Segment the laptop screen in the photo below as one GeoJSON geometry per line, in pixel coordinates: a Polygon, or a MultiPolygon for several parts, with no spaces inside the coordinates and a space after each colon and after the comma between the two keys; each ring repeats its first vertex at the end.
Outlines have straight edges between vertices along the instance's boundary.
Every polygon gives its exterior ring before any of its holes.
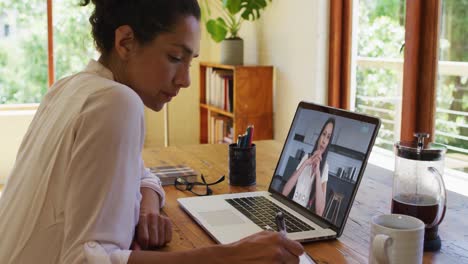
{"type": "Polygon", "coordinates": [[[372,147],[379,124],[378,119],[336,109],[301,102],[297,110],[272,180],[270,189],[286,197],[315,214],[325,219],[340,230],[344,220],[347,216],[359,182],[362,168],[366,163],[368,154],[372,147]]]}

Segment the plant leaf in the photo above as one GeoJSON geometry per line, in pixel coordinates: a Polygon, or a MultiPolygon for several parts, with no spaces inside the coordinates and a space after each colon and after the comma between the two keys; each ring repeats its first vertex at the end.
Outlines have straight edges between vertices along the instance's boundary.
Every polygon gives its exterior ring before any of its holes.
{"type": "Polygon", "coordinates": [[[242,5],[241,7],[242,0],[223,0],[223,7],[227,9],[230,13],[230,14],[234,15],[238,13],[241,9],[242,5]]]}
{"type": "Polygon", "coordinates": [[[221,18],[217,18],[216,20],[212,19],[211,19],[206,23],[206,27],[208,32],[211,36],[214,41],[216,42],[220,42],[225,39],[228,32],[227,25],[225,21],[221,18]]]}
{"type": "MultiPolygon", "coordinates": [[[[242,1],[241,6],[243,10],[241,14],[241,15],[243,19],[252,21],[257,19],[260,18],[260,10],[264,9],[267,5],[267,0],[240,0],[242,1]]],[[[270,2],[273,0],[268,0],[270,2]]]]}

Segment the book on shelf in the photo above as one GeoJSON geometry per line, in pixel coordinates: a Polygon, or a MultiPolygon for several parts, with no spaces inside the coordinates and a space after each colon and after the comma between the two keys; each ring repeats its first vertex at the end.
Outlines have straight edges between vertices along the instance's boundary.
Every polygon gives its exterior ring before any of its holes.
{"type": "Polygon", "coordinates": [[[227,136],[223,138],[223,142],[221,143],[228,144],[232,144],[233,142],[233,141],[232,137],[229,137],[227,136]]]}
{"type": "Polygon", "coordinates": [[[223,143],[232,143],[233,133],[233,121],[231,118],[221,115],[212,115],[208,124],[208,143],[212,144],[223,143]]]}
{"type": "Polygon", "coordinates": [[[205,92],[206,104],[211,104],[211,99],[209,95],[211,94],[211,82],[210,84],[212,68],[211,67],[207,67],[205,73],[205,92]]]}
{"type": "Polygon", "coordinates": [[[353,183],[356,182],[357,178],[357,171],[356,167],[352,166],[354,167],[339,167],[337,170],[336,177],[353,183]]]}
{"type": "Polygon", "coordinates": [[[197,180],[197,172],[188,166],[184,165],[166,165],[164,166],[159,166],[149,167],[150,171],[161,180],[161,185],[173,185],[176,179],[176,178],[180,177],[185,178],[188,182],[193,182],[197,180]]]}
{"type": "Polygon", "coordinates": [[[206,67],[205,85],[206,85],[205,89],[206,103],[214,106],[220,109],[227,111],[232,112],[233,98],[233,71],[229,70],[218,69],[210,67],[206,67]]]}

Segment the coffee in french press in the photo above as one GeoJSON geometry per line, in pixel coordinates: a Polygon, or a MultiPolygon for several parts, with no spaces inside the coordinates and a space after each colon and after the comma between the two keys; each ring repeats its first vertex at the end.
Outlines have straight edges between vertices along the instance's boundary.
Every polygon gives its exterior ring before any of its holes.
{"type": "Polygon", "coordinates": [[[417,140],[414,142],[397,142],[394,147],[396,156],[395,159],[395,169],[393,183],[392,208],[392,213],[410,215],[418,218],[425,223],[424,251],[438,251],[441,247],[441,242],[438,232],[438,227],[444,217],[446,209],[446,190],[442,175],[444,167],[444,156],[446,149],[444,146],[430,143],[426,149],[424,146],[424,139],[429,137],[429,134],[421,133],[416,133],[417,140]]]}

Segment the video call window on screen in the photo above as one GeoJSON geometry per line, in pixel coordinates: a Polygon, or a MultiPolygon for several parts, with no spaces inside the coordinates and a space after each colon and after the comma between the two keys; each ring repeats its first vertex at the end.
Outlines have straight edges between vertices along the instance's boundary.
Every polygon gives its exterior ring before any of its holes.
{"type": "Polygon", "coordinates": [[[295,117],[276,171],[272,185],[273,189],[316,214],[322,216],[336,226],[341,226],[355,188],[359,173],[365,159],[372,135],[375,129],[375,125],[347,118],[332,115],[308,109],[299,109],[295,117]]]}

